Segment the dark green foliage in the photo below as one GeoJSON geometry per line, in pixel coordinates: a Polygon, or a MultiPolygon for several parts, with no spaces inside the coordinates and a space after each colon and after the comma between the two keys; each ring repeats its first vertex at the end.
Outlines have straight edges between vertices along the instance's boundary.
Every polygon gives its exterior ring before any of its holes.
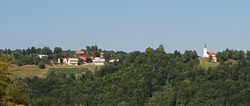
{"type": "Polygon", "coordinates": [[[67,74],[68,75],[72,73],[75,74],[79,74],[79,75],[86,72],[87,71],[89,70],[85,68],[51,68],[50,67],[49,72],[53,72],[57,74],[67,74]]]}
{"type": "Polygon", "coordinates": [[[52,51],[49,47],[45,47],[43,48],[42,48],[40,52],[41,54],[45,54],[48,55],[52,53],[52,51]]]}
{"type": "MultiPolygon", "coordinates": [[[[194,80],[196,78],[193,67],[198,65],[197,61],[197,54],[194,52],[187,52],[184,56],[176,54],[176,57],[172,57],[172,56],[165,53],[161,46],[158,49],[154,50],[153,49],[149,50],[147,49],[145,53],[139,52],[133,52],[125,56],[126,57],[116,64],[111,64],[104,67],[99,71],[94,74],[88,71],[80,76],[79,78],[75,79],[72,75],[67,77],[63,77],[58,74],[52,73],[48,74],[47,78],[41,81],[45,83],[45,85],[54,85],[49,87],[44,88],[51,98],[58,98],[57,100],[65,104],[74,104],[81,105],[79,104],[90,105],[142,105],[148,102],[151,97],[152,97],[154,92],[158,91],[168,82],[175,84],[179,81],[186,79],[194,80]],[[75,90],[70,90],[70,92],[65,92],[69,88],[75,90]],[[184,70],[193,70],[193,72],[187,72],[184,70]],[[53,94],[57,91],[56,95],[53,94]],[[73,96],[68,96],[73,94],[73,96]]],[[[43,97],[43,91],[38,91],[39,93],[33,93],[35,99],[43,97]]],[[[33,82],[34,79],[29,79],[28,84],[35,87],[36,82],[37,81],[33,82]]],[[[37,88],[32,88],[36,91],[43,88],[42,84],[37,88]]],[[[169,97],[172,104],[176,101],[169,97]]],[[[182,103],[188,103],[189,98],[182,103]]],[[[187,94],[185,95],[193,96],[193,94],[187,94]]],[[[191,86],[188,82],[186,86],[191,86]]]]}
{"type": "Polygon", "coordinates": [[[63,51],[61,47],[55,47],[54,49],[54,53],[59,53],[63,52],[63,51]]]}
{"type": "Polygon", "coordinates": [[[97,45],[93,45],[91,46],[86,46],[86,50],[89,51],[98,51],[99,50],[97,45]]]}
{"type": "MultiPolygon", "coordinates": [[[[138,51],[129,53],[119,52],[109,52],[108,55],[118,58],[120,61],[113,64],[106,65],[98,71],[94,73],[87,70],[75,69],[71,68],[65,69],[51,69],[45,78],[32,77],[24,79],[30,90],[27,95],[33,101],[33,105],[66,105],[107,106],[159,106],[223,106],[246,106],[250,105],[249,98],[250,100],[250,61],[248,55],[250,54],[248,51],[246,54],[241,51],[235,51],[227,50],[218,54],[218,58],[222,61],[218,67],[204,69],[199,66],[199,61],[197,53],[194,51],[187,51],[182,54],[177,51],[168,54],[164,52],[164,47],[160,46],[158,49],[147,48],[144,53],[138,51]]],[[[93,52],[94,54],[99,52],[93,52]]]]}
{"type": "Polygon", "coordinates": [[[9,85],[11,81],[9,77],[7,76],[10,74],[10,70],[8,69],[10,65],[8,65],[10,64],[2,59],[0,59],[0,106],[2,106],[4,101],[4,99],[6,96],[6,92],[7,88],[9,85]]]}
{"type": "Polygon", "coordinates": [[[92,61],[92,59],[88,57],[87,56],[86,61],[87,63],[91,63],[92,61]]]}
{"type": "Polygon", "coordinates": [[[9,86],[8,88],[7,88],[5,101],[11,101],[13,103],[17,104],[21,104],[28,105],[32,103],[28,96],[27,95],[29,90],[28,86],[23,80],[19,79],[15,79],[9,86]]]}
{"type": "Polygon", "coordinates": [[[219,62],[224,62],[230,60],[230,59],[233,60],[239,61],[245,58],[247,58],[249,61],[250,57],[250,53],[248,50],[246,53],[243,51],[232,50],[226,49],[226,50],[222,52],[218,52],[216,56],[217,56],[219,62]]]}
{"type": "Polygon", "coordinates": [[[45,69],[46,68],[44,63],[39,63],[38,66],[40,69],[45,69]]]}

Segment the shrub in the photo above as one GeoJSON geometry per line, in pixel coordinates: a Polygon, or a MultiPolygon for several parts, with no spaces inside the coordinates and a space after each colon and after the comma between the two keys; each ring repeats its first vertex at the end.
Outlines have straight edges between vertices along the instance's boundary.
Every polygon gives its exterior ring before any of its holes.
{"type": "Polygon", "coordinates": [[[38,66],[40,69],[45,69],[46,68],[44,63],[39,63],[38,66]]]}

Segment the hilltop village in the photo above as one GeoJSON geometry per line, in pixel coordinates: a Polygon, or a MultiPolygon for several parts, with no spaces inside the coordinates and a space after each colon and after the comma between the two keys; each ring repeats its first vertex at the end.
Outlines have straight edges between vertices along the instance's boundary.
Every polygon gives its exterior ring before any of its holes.
{"type": "Polygon", "coordinates": [[[40,68],[45,68],[45,65],[54,66],[62,65],[67,66],[75,66],[87,64],[88,65],[97,65],[101,66],[119,61],[119,58],[126,54],[127,53],[123,52],[108,51],[97,48],[99,47],[95,45],[93,46],[87,46],[86,49],[81,49],[72,51],[70,50],[64,50],[60,47],[55,47],[52,51],[49,47],[39,48],[33,47],[26,49],[15,49],[17,50],[3,49],[5,50],[0,49],[0,57],[4,59],[9,61],[11,64],[19,66],[28,65],[37,65],[42,67],[40,68]]]}

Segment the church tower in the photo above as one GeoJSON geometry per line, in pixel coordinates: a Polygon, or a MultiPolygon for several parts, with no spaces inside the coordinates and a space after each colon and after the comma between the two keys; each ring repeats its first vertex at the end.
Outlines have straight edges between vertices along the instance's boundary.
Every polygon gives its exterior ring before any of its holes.
{"type": "Polygon", "coordinates": [[[209,57],[208,53],[208,49],[206,43],[205,46],[203,50],[203,56],[204,58],[208,58],[209,57]]]}

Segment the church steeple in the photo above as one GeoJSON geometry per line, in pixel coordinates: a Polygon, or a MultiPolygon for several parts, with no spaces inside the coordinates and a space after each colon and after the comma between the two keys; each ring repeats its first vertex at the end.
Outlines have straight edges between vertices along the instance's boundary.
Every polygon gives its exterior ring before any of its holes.
{"type": "Polygon", "coordinates": [[[203,57],[208,58],[209,57],[208,53],[208,49],[206,43],[205,46],[203,50],[203,57]]]}

